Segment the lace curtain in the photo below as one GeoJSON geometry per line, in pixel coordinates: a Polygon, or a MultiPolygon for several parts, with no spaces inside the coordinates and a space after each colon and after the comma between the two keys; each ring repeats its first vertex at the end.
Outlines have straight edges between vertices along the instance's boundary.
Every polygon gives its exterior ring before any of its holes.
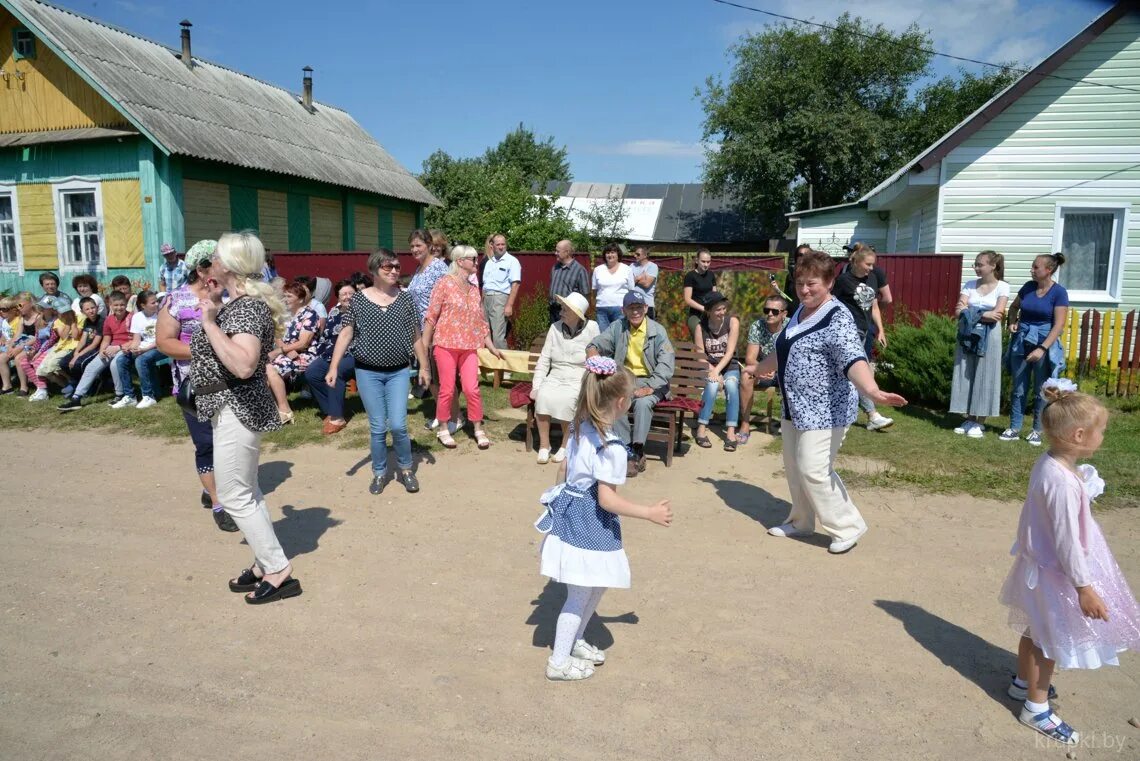
{"type": "Polygon", "coordinates": [[[1069,290],[1107,290],[1109,286],[1108,278],[1112,247],[1112,234],[1115,214],[1102,212],[1074,213],[1064,213],[1062,251],[1066,257],[1066,263],[1061,269],[1059,281],[1069,290]]]}

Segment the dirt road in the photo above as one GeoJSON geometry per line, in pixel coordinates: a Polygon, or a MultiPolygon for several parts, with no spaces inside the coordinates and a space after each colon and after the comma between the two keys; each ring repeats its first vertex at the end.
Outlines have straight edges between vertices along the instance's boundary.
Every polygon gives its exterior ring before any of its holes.
{"type": "MultiPolygon", "coordinates": [[[[677,520],[671,530],[629,520],[625,530],[634,588],[606,593],[586,637],[607,651],[608,663],[584,684],[547,684],[542,673],[564,592],[537,575],[537,497],[555,475],[511,441],[486,452],[452,451],[420,466],[421,494],[408,495],[395,483],[380,498],[368,495],[366,453],[314,447],[262,455],[262,483],[305,594],[297,599],[254,609],[226,589],[225,581],[250,561],[239,535],[220,533],[198,502],[190,445],[94,434],[20,433],[9,435],[10,488],[0,510],[0,759],[30,759],[586,759],[1033,759],[1066,757],[1017,724],[1005,692],[1017,642],[995,597],[1006,572],[1019,506],[960,497],[856,492],[872,531],[852,554],[829,557],[824,541],[772,540],[763,531],[785,515],[787,492],[776,456],[760,454],[759,441],[733,455],[695,448],[667,469],[657,462],[627,490],[641,500],[671,497],[677,520]]],[[[1140,758],[1140,731],[1127,723],[1140,712],[1140,654],[1124,654],[1121,668],[1058,674],[1059,713],[1086,735],[1080,759],[1140,758]]],[[[1099,518],[1126,574],[1140,587],[1140,516],[1123,510],[1099,518]]]]}

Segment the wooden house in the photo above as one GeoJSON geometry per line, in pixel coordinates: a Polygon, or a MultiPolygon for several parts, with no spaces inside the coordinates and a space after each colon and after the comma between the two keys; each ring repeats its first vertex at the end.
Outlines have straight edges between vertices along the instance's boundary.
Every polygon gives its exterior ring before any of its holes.
{"type": "Polygon", "coordinates": [[[1140,216],[1131,214],[1133,204],[1140,206],[1140,3],[1130,0],[1115,5],[1039,64],[882,183],[853,203],[789,213],[796,241],[835,252],[854,239],[871,243],[878,251],[963,254],[963,280],[971,278],[974,254],[990,248],[1006,255],[1006,279],[1016,288],[1027,280],[1034,256],[1063,250],[1069,261],[1058,273],[1076,309],[1131,309],[1140,307],[1140,216]]]}
{"type": "Polygon", "coordinates": [[[0,0],[0,291],[39,290],[37,280],[42,271],[58,271],[67,291],[72,274],[90,272],[103,282],[118,273],[154,282],[161,262],[160,247],[165,241],[181,251],[197,240],[232,230],[255,229],[271,251],[367,250],[402,243],[435,198],[345,111],[313,100],[311,71],[306,67],[300,95],[191,55],[190,22],[182,22],[181,49],[175,50],[85,16],[35,0],[0,0]]]}

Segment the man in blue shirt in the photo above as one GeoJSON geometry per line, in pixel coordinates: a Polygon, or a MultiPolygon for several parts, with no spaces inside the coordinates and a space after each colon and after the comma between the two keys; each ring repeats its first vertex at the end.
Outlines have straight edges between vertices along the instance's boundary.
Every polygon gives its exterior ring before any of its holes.
{"type": "Polygon", "coordinates": [[[492,239],[493,254],[486,262],[483,271],[483,290],[484,312],[489,325],[493,344],[500,349],[507,349],[508,320],[513,316],[521,278],[521,265],[517,258],[507,252],[507,242],[504,235],[498,233],[492,239]]]}

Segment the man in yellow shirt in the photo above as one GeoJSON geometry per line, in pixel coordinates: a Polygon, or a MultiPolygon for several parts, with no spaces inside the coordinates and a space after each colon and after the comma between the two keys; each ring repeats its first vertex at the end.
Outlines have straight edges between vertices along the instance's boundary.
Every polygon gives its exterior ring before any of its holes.
{"type": "Polygon", "coordinates": [[[636,377],[632,404],[633,422],[632,431],[627,417],[621,417],[614,423],[614,432],[630,447],[633,455],[627,475],[633,476],[645,469],[644,445],[648,435],[654,406],[666,398],[675,366],[675,353],[664,327],[647,316],[647,305],[645,295],[639,291],[630,291],[623,299],[623,319],[613,323],[587,346],[587,356],[608,356],[627,369],[636,377]]]}

